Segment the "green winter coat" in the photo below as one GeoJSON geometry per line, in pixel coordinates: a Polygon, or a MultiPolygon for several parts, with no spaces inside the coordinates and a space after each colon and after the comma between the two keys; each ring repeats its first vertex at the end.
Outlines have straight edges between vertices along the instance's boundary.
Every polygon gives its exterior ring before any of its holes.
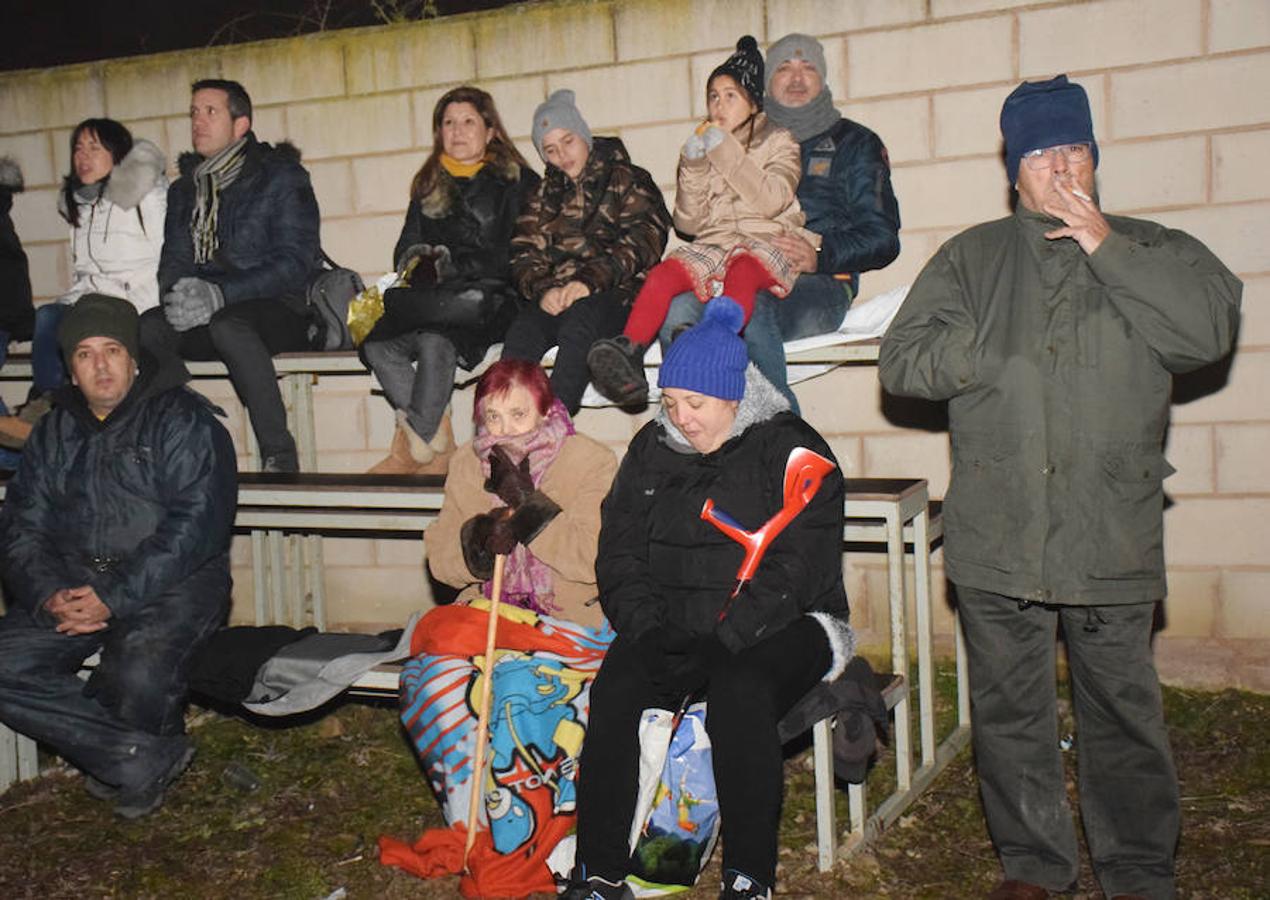
{"type": "Polygon", "coordinates": [[[947,576],[955,583],[1042,603],[1086,605],[1150,602],[1166,595],[1162,539],[1163,479],[1173,472],[1162,452],[1174,373],[1189,372],[1229,353],[1238,322],[1242,283],[1202,244],[1186,234],[1141,220],[1107,216],[1112,231],[1091,256],[1070,239],[1047,240],[1043,234],[1062,223],[1020,206],[1015,215],[969,229],[944,245],[923,269],[882,342],[879,373],[889,393],[949,401],[953,472],[945,506],[947,576]]]}

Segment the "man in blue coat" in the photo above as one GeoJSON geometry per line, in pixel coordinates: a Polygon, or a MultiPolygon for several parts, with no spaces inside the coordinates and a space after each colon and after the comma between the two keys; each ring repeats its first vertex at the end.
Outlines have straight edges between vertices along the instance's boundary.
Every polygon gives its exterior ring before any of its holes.
{"type": "MultiPolygon", "coordinates": [[[[813,37],[792,32],[771,44],[766,55],[767,86],[762,108],[773,123],[788,129],[801,144],[802,172],[796,195],[807,219],[805,228],[823,237],[820,251],[794,234],[770,238],[800,271],[792,291],[783,300],[761,292],[744,335],[749,354],[763,375],[785,395],[796,413],[798,402],[787,382],[783,342],[836,331],[859,288],[860,272],[884,268],[899,255],[900,212],[891,186],[889,159],[883,141],[867,127],[842,116],[836,109],[826,79],[824,47],[813,37]]],[[[700,320],[704,306],[689,293],[676,298],[661,331],[663,346],[682,325],[700,320]]]]}
{"type": "Polygon", "coordinates": [[[129,819],[146,815],[161,806],[166,786],[187,767],[194,751],[182,727],[187,667],[196,647],[224,622],[230,598],[229,550],[237,498],[235,448],[207,401],[183,386],[189,375],[175,357],[164,367],[138,349],[138,316],[131,302],[89,293],[78,301],[60,325],[59,339],[73,382],[58,389],[52,410],[34,428],[0,510],[0,571],[3,575],[7,613],[0,621],[0,721],[47,745],[85,772],[88,793],[113,802],[116,813],[129,819]],[[100,662],[86,683],[76,675],[85,659],[100,651],[100,662]]]}
{"type": "Polygon", "coordinates": [[[309,349],[306,287],[320,266],[319,210],[308,172],[301,166],[299,152],[287,142],[274,146],[258,141],[252,130],[252,103],[243,86],[231,80],[209,79],[194,83],[190,110],[193,153],[182,154],[178,164],[182,175],[169,188],[164,243],[158,273],[163,308],[149,313],[142,320],[142,344],[158,354],[224,361],[237,394],[248,411],[265,471],[298,471],[296,445],[288,429],[272,355],[309,349]]]}

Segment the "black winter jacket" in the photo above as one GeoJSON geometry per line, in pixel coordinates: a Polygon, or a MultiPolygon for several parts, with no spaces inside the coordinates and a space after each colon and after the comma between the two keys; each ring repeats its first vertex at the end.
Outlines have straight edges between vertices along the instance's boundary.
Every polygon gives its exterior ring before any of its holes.
{"type": "MultiPolygon", "coordinates": [[[[56,397],[54,408],[38,423],[26,445],[20,469],[10,481],[0,517],[0,561],[9,600],[47,619],[41,604],[58,589],[87,584],[93,586],[114,617],[125,621],[198,570],[220,568],[228,585],[230,540],[237,501],[236,458],[230,437],[205,399],[182,386],[189,376],[178,361],[155,371],[153,357],[143,356],[142,371],[124,402],[100,422],[88,408],[78,389],[67,384],[56,397]]],[[[205,598],[208,603],[228,603],[226,595],[205,598]]]]}
{"type": "Polygon", "coordinates": [[[512,162],[503,168],[487,164],[471,178],[454,178],[441,168],[434,189],[420,201],[412,201],[393,253],[393,267],[399,269],[407,250],[416,245],[445,246],[449,251],[455,271],[436,284],[420,289],[393,289],[384,297],[385,311],[366,341],[384,340],[425,327],[415,314],[428,302],[440,302],[442,293],[456,294],[473,289],[496,296],[501,304],[498,314],[481,329],[427,329],[445,334],[454,344],[467,368],[479,362],[490,345],[501,340],[516,311],[516,292],[510,282],[509,248],[524,196],[535,189],[539,181],[537,174],[512,162]]]}
{"type": "Polygon", "coordinates": [[[8,333],[10,340],[28,340],[32,335],[34,316],[28,261],[12,221],[11,212],[13,193],[22,189],[21,172],[13,165],[0,170],[0,329],[8,333]]]}
{"type": "Polygon", "coordinates": [[[163,247],[158,273],[160,293],[165,295],[181,277],[197,277],[219,285],[227,305],[248,299],[281,298],[298,313],[304,313],[306,286],[319,267],[319,210],[308,172],[301,164],[299,151],[287,142],[274,147],[258,141],[249,131],[245,163],[237,179],[220,196],[218,227],[219,245],[212,260],[199,266],[194,263],[191,219],[195,196],[193,172],[204,158],[194,153],[184,153],[177,162],[182,176],[169,188],[163,247]]]}
{"type": "Polygon", "coordinates": [[[792,448],[805,447],[832,460],[834,455],[822,437],[806,422],[787,411],[787,403],[751,365],[733,436],[716,451],[704,455],[691,449],[663,414],[640,430],[631,442],[603,508],[597,567],[601,606],[613,627],[634,641],[667,624],[697,635],[715,634],[734,653],[768,638],[808,612],[820,611],[846,621],[848,608],[841,570],[844,481],[838,468],[828,474],[811,503],[772,542],[755,575],[719,620],[744,554],[739,544],[699,517],[707,497],[749,531],[761,526],[782,507],[785,463],[792,448]]]}

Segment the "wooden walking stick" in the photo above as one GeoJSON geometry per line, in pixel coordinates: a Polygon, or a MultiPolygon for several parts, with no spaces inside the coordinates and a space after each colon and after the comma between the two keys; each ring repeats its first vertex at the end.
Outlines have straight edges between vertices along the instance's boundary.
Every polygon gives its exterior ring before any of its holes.
{"type": "Polygon", "coordinates": [[[475,756],[463,859],[463,870],[470,873],[468,866],[468,856],[475,842],[479,805],[483,799],[483,787],[486,743],[488,737],[492,689],[492,678],[499,608],[506,555],[497,554],[494,563],[485,652],[485,672],[478,711],[478,728],[476,740],[475,756]]]}

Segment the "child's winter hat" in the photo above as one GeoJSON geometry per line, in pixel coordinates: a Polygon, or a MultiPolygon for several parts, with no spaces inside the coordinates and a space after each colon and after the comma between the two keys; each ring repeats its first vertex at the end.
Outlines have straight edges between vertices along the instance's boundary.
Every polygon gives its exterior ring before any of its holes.
{"type": "Polygon", "coordinates": [[[591,131],[576,105],[574,91],[567,89],[560,89],[553,92],[546,101],[538,106],[534,113],[531,138],[540,156],[545,160],[543,149],[543,138],[550,132],[558,128],[574,133],[584,141],[590,149],[593,143],[591,131]]]}
{"type": "Polygon", "coordinates": [[[744,324],[744,315],[740,306],[732,298],[721,296],[708,301],[702,320],[673,341],[661,365],[658,378],[659,388],[678,388],[727,400],[740,400],[744,394],[748,356],[745,343],[738,333],[744,324]]]}
{"type": "Polygon", "coordinates": [[[735,52],[722,64],[713,71],[707,81],[707,87],[720,74],[727,75],[734,79],[746,92],[758,109],[762,110],[764,91],[764,60],[754,37],[746,34],[737,43],[735,52]]]}

